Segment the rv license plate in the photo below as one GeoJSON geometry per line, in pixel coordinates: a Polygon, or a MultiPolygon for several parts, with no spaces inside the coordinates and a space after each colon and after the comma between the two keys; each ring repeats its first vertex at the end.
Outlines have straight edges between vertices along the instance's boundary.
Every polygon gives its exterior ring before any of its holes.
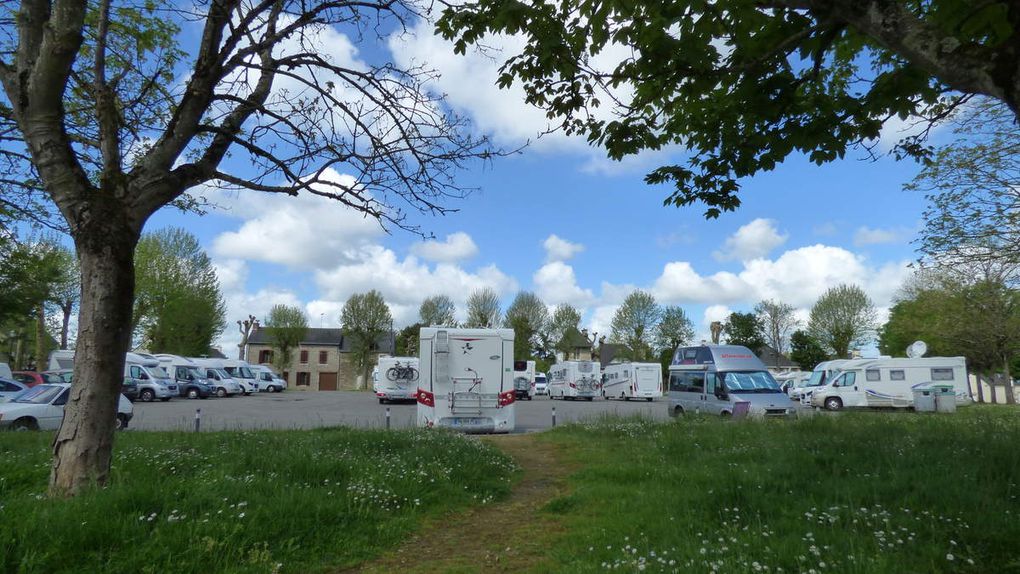
{"type": "Polygon", "coordinates": [[[453,418],[452,421],[452,426],[476,426],[486,423],[485,419],[479,418],[453,418]]]}

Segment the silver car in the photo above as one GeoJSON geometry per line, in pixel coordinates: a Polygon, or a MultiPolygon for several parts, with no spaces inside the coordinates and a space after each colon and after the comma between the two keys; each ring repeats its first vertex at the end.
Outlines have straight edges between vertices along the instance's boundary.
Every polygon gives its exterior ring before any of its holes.
{"type": "Polygon", "coordinates": [[[27,385],[16,381],[4,378],[0,378],[0,402],[5,402],[10,400],[17,396],[29,388],[27,385]]]}

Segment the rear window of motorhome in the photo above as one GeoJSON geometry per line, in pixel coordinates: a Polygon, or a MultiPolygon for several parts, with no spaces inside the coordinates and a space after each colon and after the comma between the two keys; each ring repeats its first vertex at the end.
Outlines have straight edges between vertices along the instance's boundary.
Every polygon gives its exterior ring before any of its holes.
{"type": "Polygon", "coordinates": [[[879,369],[867,369],[866,372],[866,380],[870,382],[881,381],[881,376],[879,369]]]}
{"type": "Polygon", "coordinates": [[[905,380],[905,370],[890,370],[889,372],[890,380],[895,381],[900,381],[905,380]]]}
{"type": "Polygon", "coordinates": [[[578,371],[584,373],[588,373],[592,371],[592,363],[583,362],[578,365],[578,371]]]}
{"type": "Polygon", "coordinates": [[[953,369],[949,368],[933,368],[931,371],[931,379],[934,381],[950,381],[954,380],[954,376],[953,369]]]}

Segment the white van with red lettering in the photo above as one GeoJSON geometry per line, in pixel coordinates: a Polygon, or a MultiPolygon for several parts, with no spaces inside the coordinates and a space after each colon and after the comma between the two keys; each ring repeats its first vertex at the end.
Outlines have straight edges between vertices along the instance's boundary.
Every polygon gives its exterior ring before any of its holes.
{"type": "Polygon", "coordinates": [[[510,329],[475,329],[426,327],[420,330],[420,347],[418,389],[416,394],[418,427],[442,427],[472,433],[509,433],[515,429],[515,393],[513,377],[514,355],[514,331],[510,329]]]}

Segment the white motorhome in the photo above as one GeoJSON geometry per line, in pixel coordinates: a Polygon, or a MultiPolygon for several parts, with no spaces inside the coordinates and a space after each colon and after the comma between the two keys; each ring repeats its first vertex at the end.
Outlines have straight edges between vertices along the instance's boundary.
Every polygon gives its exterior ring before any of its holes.
{"type": "Polygon", "coordinates": [[[235,381],[227,379],[218,380],[209,378],[207,370],[188,358],[170,354],[157,354],[153,356],[158,359],[163,367],[176,381],[179,387],[181,396],[192,398],[200,397],[202,393],[199,386],[204,385],[209,388],[209,392],[219,397],[233,396],[241,393],[242,389],[235,381]]]}
{"type": "Polygon", "coordinates": [[[600,363],[596,361],[564,361],[550,367],[548,376],[549,380],[548,387],[551,400],[557,398],[574,400],[578,398],[583,398],[589,401],[600,395],[601,381],[601,372],[600,363]]]}
{"type": "Polygon", "coordinates": [[[75,350],[54,350],[49,354],[48,370],[53,371],[57,371],[69,369],[73,369],[75,350]]]}
{"type": "Polygon", "coordinates": [[[261,390],[258,380],[251,365],[245,361],[236,359],[222,359],[223,369],[236,381],[244,388],[246,394],[250,394],[261,390]]]}
{"type": "Polygon", "coordinates": [[[508,329],[430,328],[420,329],[420,374],[417,392],[417,420],[420,427],[442,427],[469,432],[509,433],[515,429],[515,397],[513,382],[514,330],[508,329]]]}
{"type": "Polygon", "coordinates": [[[954,387],[958,406],[971,404],[965,357],[925,357],[920,358],[891,358],[850,360],[839,365],[840,372],[826,384],[813,390],[810,404],[830,410],[839,410],[843,408],[913,408],[913,387],[927,383],[949,384],[954,387]]]}
{"type": "Polygon", "coordinates": [[[234,377],[226,370],[225,359],[203,358],[193,357],[189,359],[204,370],[207,378],[213,384],[227,383],[228,380],[240,386],[243,395],[250,395],[253,391],[252,385],[246,380],[234,377]]]}
{"type": "Polygon", "coordinates": [[[418,382],[420,380],[419,363],[419,357],[402,357],[380,356],[372,374],[373,380],[373,389],[381,405],[391,401],[415,401],[418,382]]]}
{"type": "Polygon", "coordinates": [[[287,382],[268,366],[264,365],[250,365],[258,380],[260,391],[267,391],[271,393],[276,392],[283,392],[287,387],[287,382]]]}
{"type": "Polygon", "coordinates": [[[840,371],[844,365],[851,364],[855,361],[861,361],[858,359],[835,359],[821,362],[815,367],[806,381],[800,382],[787,390],[787,392],[791,399],[804,403],[809,403],[812,395],[815,390],[821,387],[828,385],[831,381],[840,371]]]}
{"type": "Polygon", "coordinates": [[[532,360],[526,361],[515,361],[513,377],[514,383],[515,397],[518,399],[532,400],[536,392],[536,362],[532,360]]]}
{"type": "Polygon", "coordinates": [[[165,402],[178,395],[179,391],[177,384],[163,368],[154,356],[130,352],[126,354],[124,374],[125,378],[133,380],[138,386],[140,401],[149,402],[157,398],[165,402]]]}
{"type": "Polygon", "coordinates": [[[643,398],[648,401],[662,396],[662,368],[660,363],[642,363],[631,362],[627,363],[618,363],[607,365],[603,371],[602,384],[602,396],[607,399],[616,398],[627,400],[634,398],[643,398]]]}

